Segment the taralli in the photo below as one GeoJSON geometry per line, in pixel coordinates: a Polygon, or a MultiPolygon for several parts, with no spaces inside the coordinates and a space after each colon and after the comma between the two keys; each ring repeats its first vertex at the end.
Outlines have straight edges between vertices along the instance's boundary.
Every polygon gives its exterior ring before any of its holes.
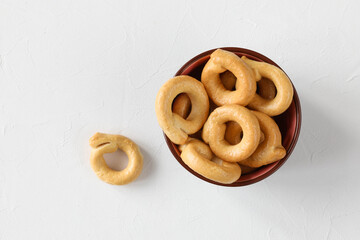
{"type": "Polygon", "coordinates": [[[258,95],[265,99],[270,100],[275,98],[276,94],[276,88],[274,84],[271,80],[264,78],[261,79],[261,80],[257,82],[258,92],[259,92],[258,95]]]}
{"type": "Polygon", "coordinates": [[[238,162],[247,158],[254,152],[259,144],[261,134],[260,131],[260,127],[257,118],[247,109],[239,105],[231,104],[233,105],[226,105],[216,108],[210,115],[203,128],[202,137],[205,143],[209,143],[209,145],[214,154],[225,161],[234,162],[238,162]],[[234,121],[238,123],[242,129],[243,133],[242,141],[235,145],[230,145],[224,138],[226,127],[225,122],[234,121]]]}
{"type": "Polygon", "coordinates": [[[255,152],[247,159],[240,162],[240,164],[252,167],[258,167],[272,163],[281,159],[286,155],[286,151],[282,145],[281,136],[280,130],[274,120],[270,117],[263,113],[255,111],[251,111],[257,118],[259,122],[261,131],[264,133],[265,137],[264,141],[261,143],[259,145],[255,152]]]}
{"type": "Polygon", "coordinates": [[[191,108],[191,101],[189,97],[185,93],[181,93],[175,98],[173,102],[172,109],[173,113],[175,113],[181,116],[182,118],[186,119],[188,116],[190,112],[191,108]]]}
{"type": "Polygon", "coordinates": [[[236,163],[230,163],[222,160],[213,156],[211,149],[204,143],[198,140],[192,140],[184,146],[181,155],[183,162],[196,172],[201,175],[211,180],[221,183],[225,184],[229,184],[234,182],[239,178],[241,174],[241,170],[240,166],[236,163]]]}
{"type": "Polygon", "coordinates": [[[251,101],[255,94],[256,90],[256,83],[254,74],[251,68],[235,54],[221,49],[218,49],[212,53],[209,60],[204,67],[201,76],[201,80],[204,85],[209,96],[216,105],[221,106],[227,104],[237,104],[245,106],[251,101]],[[231,91],[226,89],[220,79],[220,74],[226,71],[227,69],[234,74],[236,78],[236,91],[231,91]]]}
{"type": "Polygon", "coordinates": [[[181,144],[185,143],[188,137],[188,134],[192,134],[201,129],[208,116],[209,110],[209,101],[208,96],[202,83],[189,76],[177,76],[166,82],[160,89],[157,95],[155,108],[158,121],[160,126],[171,141],[176,144],[181,144]],[[181,93],[186,93],[191,101],[191,111],[187,119],[182,118],[181,116],[172,112],[172,103],[176,96],[181,93]]]}
{"type": "MultiPolygon", "coordinates": [[[[263,175],[264,171],[257,171],[259,167],[273,163],[285,157],[286,151],[282,144],[282,137],[276,122],[270,117],[279,115],[286,111],[293,100],[294,89],[290,80],[280,68],[268,63],[256,61],[263,58],[249,52],[229,50],[218,49],[203,57],[201,61],[195,60],[196,67],[188,73],[198,75],[201,70],[201,82],[192,77],[184,75],[172,78],[161,87],[156,98],[156,113],[159,124],[167,137],[166,141],[177,160],[184,166],[184,163],[196,173],[210,180],[224,184],[230,184],[236,182],[241,185],[248,181],[263,175]],[[242,178],[239,177],[254,172],[257,174],[242,178]],[[198,64],[203,64],[204,59],[209,59],[204,66],[198,64]]],[[[279,118],[288,117],[284,115],[279,118]]]]}
{"type": "Polygon", "coordinates": [[[119,135],[114,135],[101,133],[97,133],[91,137],[89,141],[90,145],[92,148],[90,160],[91,166],[94,171],[99,178],[104,181],[110,184],[118,185],[122,185],[127,184],[135,180],[140,174],[142,170],[143,164],[143,157],[138,147],[134,142],[127,138],[123,136],[119,135]],[[129,160],[126,168],[120,171],[116,171],[108,167],[104,159],[103,154],[115,152],[118,148],[122,150],[127,154],[129,160]]]}
{"type": "Polygon", "coordinates": [[[252,99],[248,106],[252,109],[262,112],[270,116],[275,116],[280,114],[284,112],[290,105],[292,101],[293,97],[293,88],[291,83],[289,79],[283,71],[277,67],[273,65],[263,62],[254,61],[247,58],[244,55],[241,59],[248,65],[256,72],[262,76],[272,81],[276,87],[277,93],[274,99],[269,100],[263,98],[257,94],[252,99]]]}

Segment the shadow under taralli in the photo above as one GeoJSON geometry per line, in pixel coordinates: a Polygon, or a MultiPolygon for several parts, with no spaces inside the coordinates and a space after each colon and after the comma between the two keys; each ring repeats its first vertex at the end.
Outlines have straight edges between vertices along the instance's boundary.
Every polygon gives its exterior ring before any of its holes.
{"type": "Polygon", "coordinates": [[[144,148],[140,147],[139,147],[141,152],[143,156],[143,168],[141,173],[139,177],[134,181],[140,183],[148,180],[151,175],[152,175],[154,171],[154,167],[155,161],[153,160],[153,156],[148,153],[144,148]]]}

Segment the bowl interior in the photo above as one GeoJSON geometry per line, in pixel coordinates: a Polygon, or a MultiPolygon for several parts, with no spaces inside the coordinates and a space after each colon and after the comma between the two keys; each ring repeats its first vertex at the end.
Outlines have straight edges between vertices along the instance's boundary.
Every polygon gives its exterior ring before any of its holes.
{"type": "MultiPolygon", "coordinates": [[[[243,175],[235,182],[231,184],[224,184],[215,182],[200,175],[187,166],[182,160],[180,156],[180,152],[177,145],[170,141],[164,133],[164,136],[169,148],[174,156],[181,165],[194,175],[206,181],[217,185],[228,186],[242,186],[251,184],[259,181],[269,176],[282,166],[291,154],[296,143],[299,135],[301,123],[301,111],[300,102],[295,87],[294,88],[294,95],[293,100],[289,108],[285,112],[280,115],[273,117],[280,129],[282,137],[282,144],[287,152],[284,158],[276,162],[259,168],[253,172],[243,175]]],[[[201,79],[201,73],[203,68],[210,57],[210,54],[217,49],[213,49],[198,55],[186,63],[176,74],[176,76],[181,75],[189,75],[199,80],[201,79]]],[[[222,48],[222,49],[233,52],[239,56],[245,56],[252,60],[267,62],[280,68],[276,63],[264,56],[256,52],[247,49],[237,48],[222,48]]]]}

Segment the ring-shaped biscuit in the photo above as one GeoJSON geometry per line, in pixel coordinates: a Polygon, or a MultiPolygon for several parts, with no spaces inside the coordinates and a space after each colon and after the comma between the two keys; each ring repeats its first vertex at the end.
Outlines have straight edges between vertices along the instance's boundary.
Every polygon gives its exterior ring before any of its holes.
{"type": "Polygon", "coordinates": [[[189,143],[185,144],[182,150],[181,157],[184,163],[197,173],[209,179],[220,183],[229,184],[235,182],[241,175],[241,170],[240,166],[236,163],[230,163],[214,157],[212,152],[208,145],[198,140],[193,139],[189,143]]]}
{"type": "Polygon", "coordinates": [[[115,135],[100,133],[96,133],[90,138],[89,143],[92,148],[90,160],[91,166],[93,170],[100,179],[110,184],[118,185],[122,185],[127,184],[135,180],[140,174],[142,170],[143,164],[143,157],[138,147],[134,142],[127,138],[123,136],[119,135],[115,135]],[[118,148],[125,152],[129,159],[128,164],[126,168],[120,171],[116,171],[108,167],[102,154],[115,152],[118,148]]]}
{"type": "Polygon", "coordinates": [[[157,118],[160,126],[169,139],[176,144],[184,144],[188,138],[188,134],[192,134],[200,130],[208,117],[209,109],[209,100],[205,89],[202,83],[194,78],[185,75],[175,77],[166,82],[160,89],[157,95],[155,107],[157,118]],[[189,115],[186,119],[177,114],[172,112],[172,103],[176,96],[181,93],[186,93],[191,101],[191,111],[189,115]]]}
{"type": "Polygon", "coordinates": [[[259,143],[261,135],[260,128],[257,118],[247,109],[239,105],[231,104],[233,105],[226,105],[216,108],[210,115],[203,128],[202,137],[205,143],[209,143],[209,145],[214,154],[225,161],[234,162],[238,162],[247,158],[255,151],[259,143]],[[234,121],[238,123],[242,129],[243,133],[242,141],[235,145],[230,145],[224,138],[226,127],[226,123],[230,121],[234,121]]]}
{"type": "Polygon", "coordinates": [[[287,76],[282,70],[275,66],[264,62],[260,62],[248,59],[244,55],[241,59],[248,65],[258,74],[272,81],[275,85],[277,93],[274,99],[269,100],[263,98],[257,94],[254,96],[248,106],[252,109],[262,112],[270,116],[275,116],[280,114],[287,110],[291,103],[293,98],[293,88],[291,82],[287,76]]]}
{"type": "Polygon", "coordinates": [[[220,49],[218,49],[211,54],[210,58],[204,67],[201,76],[201,80],[204,85],[209,96],[216,105],[221,106],[227,104],[237,104],[245,106],[251,101],[255,94],[256,90],[256,83],[254,73],[250,67],[238,56],[231,52],[220,49]],[[226,89],[220,79],[220,74],[227,70],[230,70],[236,78],[235,91],[231,91],[226,89]]]}
{"type": "Polygon", "coordinates": [[[255,111],[251,111],[257,118],[259,122],[261,131],[264,133],[265,138],[263,142],[259,144],[259,145],[255,152],[247,159],[240,162],[241,165],[245,165],[251,167],[258,167],[272,163],[281,159],[286,155],[286,151],[282,145],[282,139],[280,131],[275,121],[270,117],[263,113],[255,111]]]}

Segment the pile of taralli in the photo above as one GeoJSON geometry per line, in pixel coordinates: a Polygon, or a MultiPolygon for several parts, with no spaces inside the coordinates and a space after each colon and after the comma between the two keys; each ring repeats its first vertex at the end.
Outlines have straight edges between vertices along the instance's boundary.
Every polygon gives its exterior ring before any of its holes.
{"type": "Polygon", "coordinates": [[[259,167],[272,163],[281,159],[287,154],[282,144],[281,134],[276,122],[270,117],[278,115],[287,110],[293,100],[293,88],[289,79],[281,69],[268,63],[251,60],[244,56],[240,58],[235,53],[218,49],[211,54],[210,58],[202,70],[201,81],[189,76],[184,75],[175,77],[167,81],[160,89],[156,98],[156,114],[160,126],[169,139],[174,143],[178,145],[183,162],[196,172],[206,178],[224,184],[229,184],[238,180],[242,174],[249,173],[259,167]]]}

